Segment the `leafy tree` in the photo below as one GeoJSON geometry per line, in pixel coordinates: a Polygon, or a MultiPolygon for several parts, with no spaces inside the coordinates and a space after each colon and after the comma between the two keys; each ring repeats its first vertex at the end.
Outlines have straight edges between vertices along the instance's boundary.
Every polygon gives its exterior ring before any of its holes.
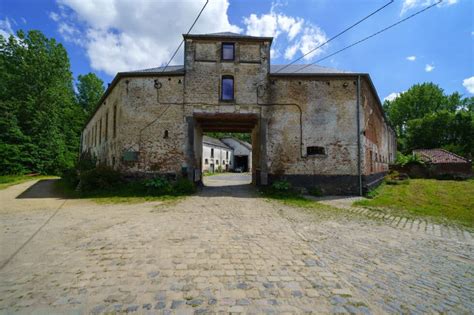
{"type": "Polygon", "coordinates": [[[251,135],[250,133],[241,133],[221,132],[207,132],[206,135],[218,139],[226,137],[233,137],[235,138],[249,143],[252,144],[251,135]]]}
{"type": "Polygon", "coordinates": [[[86,112],[88,116],[94,111],[100,99],[104,92],[104,84],[102,80],[93,73],[89,73],[85,75],[79,75],[78,78],[77,91],[78,89],[77,98],[78,102],[86,112]]]}
{"type": "Polygon", "coordinates": [[[432,83],[424,83],[414,85],[408,90],[392,101],[386,101],[384,104],[384,108],[392,124],[395,128],[399,136],[404,136],[408,121],[421,118],[428,114],[442,110],[454,111],[458,108],[461,102],[461,97],[459,93],[454,93],[451,95],[445,95],[443,89],[432,83]]]}
{"type": "Polygon", "coordinates": [[[53,39],[48,39],[39,31],[31,31],[27,32],[19,31],[16,37],[11,36],[8,40],[0,36],[0,173],[5,174],[30,172],[51,173],[58,173],[63,169],[73,165],[78,151],[80,131],[84,120],[84,111],[76,104],[73,86],[73,82],[68,55],[64,47],[53,39]]]}
{"type": "Polygon", "coordinates": [[[397,132],[399,149],[405,153],[410,153],[413,149],[426,148],[444,148],[461,155],[471,157],[474,153],[473,133],[474,97],[464,98],[458,92],[448,95],[438,86],[432,83],[424,83],[415,85],[392,101],[386,101],[383,106],[388,118],[397,132]]]}
{"type": "Polygon", "coordinates": [[[426,115],[420,119],[409,120],[408,124],[406,141],[407,151],[420,148],[444,148],[457,154],[470,157],[474,156],[474,112],[463,110],[456,112],[450,112],[446,110],[426,115]]]}

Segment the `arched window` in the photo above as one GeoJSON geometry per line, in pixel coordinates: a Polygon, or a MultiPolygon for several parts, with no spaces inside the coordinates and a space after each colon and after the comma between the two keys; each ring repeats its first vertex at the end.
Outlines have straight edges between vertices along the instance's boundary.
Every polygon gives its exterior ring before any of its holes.
{"type": "Polygon", "coordinates": [[[228,101],[234,100],[234,77],[229,75],[224,75],[223,77],[222,75],[221,86],[221,100],[228,101]]]}

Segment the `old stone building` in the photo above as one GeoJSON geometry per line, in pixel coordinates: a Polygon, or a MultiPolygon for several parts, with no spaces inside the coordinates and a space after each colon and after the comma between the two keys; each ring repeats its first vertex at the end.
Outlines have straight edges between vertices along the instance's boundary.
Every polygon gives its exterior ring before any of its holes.
{"type": "Polygon", "coordinates": [[[252,180],[256,185],[266,185],[283,178],[298,186],[308,187],[317,186],[327,193],[354,194],[377,183],[388,169],[388,163],[394,160],[396,149],[394,132],[387,123],[377,94],[369,74],[345,72],[314,65],[305,67],[298,65],[284,68],[270,63],[270,49],[273,38],[248,36],[230,33],[185,35],[184,65],[118,73],[106,91],[93,115],[83,130],[82,149],[96,155],[99,161],[129,174],[167,174],[187,177],[196,182],[201,181],[202,159],[202,134],[207,131],[248,132],[252,133],[252,180]]]}
{"type": "Polygon", "coordinates": [[[202,157],[202,171],[211,173],[218,172],[229,171],[233,169],[233,149],[223,142],[221,140],[207,136],[203,136],[202,157]]]}
{"type": "Polygon", "coordinates": [[[251,144],[242,140],[232,137],[227,137],[219,139],[228,146],[232,148],[233,154],[233,168],[238,170],[240,172],[251,172],[252,166],[252,149],[251,144]]]}

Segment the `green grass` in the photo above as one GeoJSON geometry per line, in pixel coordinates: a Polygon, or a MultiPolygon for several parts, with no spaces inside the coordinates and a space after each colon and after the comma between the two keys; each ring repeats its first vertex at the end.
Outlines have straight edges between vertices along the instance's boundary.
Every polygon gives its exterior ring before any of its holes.
{"type": "Polygon", "coordinates": [[[4,189],[13,185],[20,184],[27,181],[51,178],[55,178],[55,176],[40,175],[36,176],[18,175],[3,175],[5,176],[0,176],[0,190],[4,189]]]}
{"type": "Polygon", "coordinates": [[[264,197],[268,199],[275,200],[285,205],[293,207],[297,207],[307,209],[329,209],[334,210],[335,208],[330,207],[317,202],[313,200],[306,199],[300,194],[296,192],[291,191],[287,192],[282,192],[276,191],[271,188],[262,188],[259,193],[264,197]]]}
{"type": "Polygon", "coordinates": [[[408,184],[400,185],[389,185],[383,184],[372,193],[373,199],[359,201],[355,203],[356,205],[379,208],[390,211],[398,215],[419,217],[420,216],[429,217],[436,221],[444,223],[455,223],[474,228],[474,179],[462,181],[425,179],[410,179],[408,184]]]}
{"type": "Polygon", "coordinates": [[[100,204],[134,203],[138,203],[155,201],[159,201],[168,203],[179,200],[187,196],[185,195],[165,195],[155,196],[147,194],[143,189],[143,186],[138,183],[123,184],[115,188],[107,190],[98,191],[91,193],[81,193],[68,186],[63,180],[59,180],[56,184],[56,189],[59,195],[65,198],[74,199],[88,199],[100,204]]]}

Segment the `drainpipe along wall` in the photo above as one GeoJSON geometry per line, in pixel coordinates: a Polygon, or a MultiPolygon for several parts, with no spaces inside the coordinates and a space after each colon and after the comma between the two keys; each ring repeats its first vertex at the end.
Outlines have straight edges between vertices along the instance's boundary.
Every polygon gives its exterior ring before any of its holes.
{"type": "Polygon", "coordinates": [[[357,146],[358,152],[357,156],[358,162],[358,177],[359,191],[359,195],[362,196],[363,194],[362,182],[361,163],[361,144],[360,117],[360,94],[361,88],[360,89],[361,79],[360,74],[357,78],[357,86],[356,99],[356,103],[357,135],[357,146]]]}

